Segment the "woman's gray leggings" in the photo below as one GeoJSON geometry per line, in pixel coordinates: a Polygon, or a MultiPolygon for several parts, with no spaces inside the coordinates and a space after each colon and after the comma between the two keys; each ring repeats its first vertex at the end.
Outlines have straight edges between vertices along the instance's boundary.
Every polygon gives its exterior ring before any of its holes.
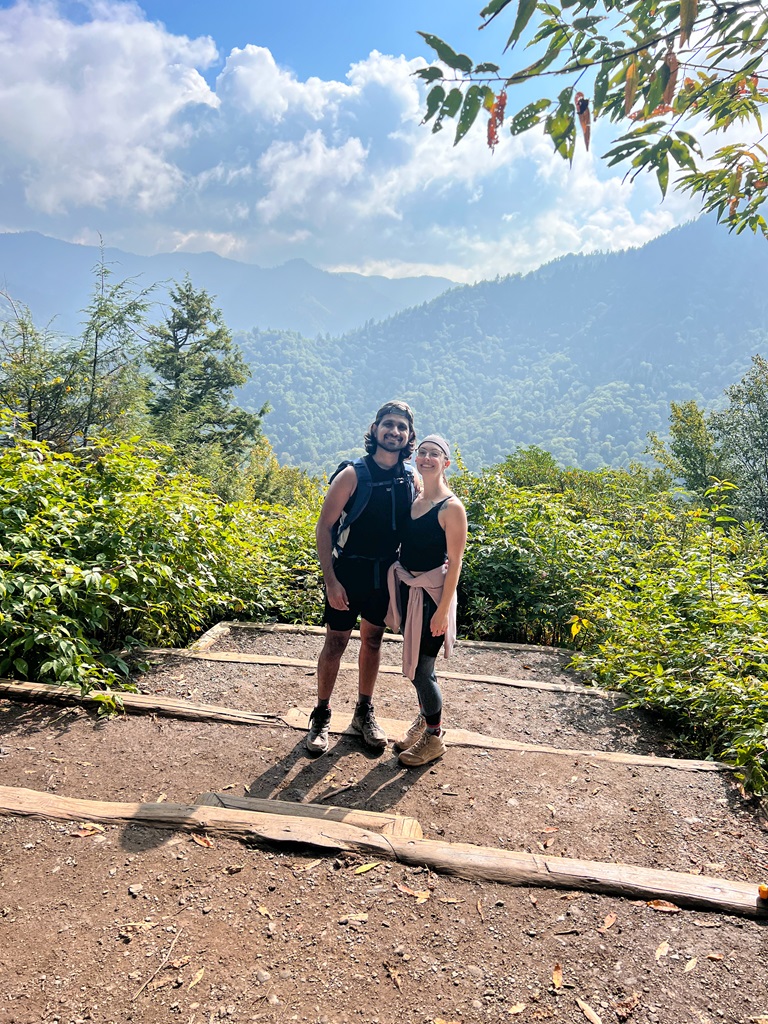
{"type": "Polygon", "coordinates": [[[435,668],[436,656],[420,654],[413,682],[417,692],[420,708],[428,726],[433,727],[440,724],[442,711],[442,694],[436,679],[435,668]]]}

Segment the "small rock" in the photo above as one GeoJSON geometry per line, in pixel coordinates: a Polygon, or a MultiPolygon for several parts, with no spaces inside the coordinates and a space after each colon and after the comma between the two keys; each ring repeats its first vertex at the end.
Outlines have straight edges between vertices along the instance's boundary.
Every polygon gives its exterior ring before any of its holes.
{"type": "Polygon", "coordinates": [[[143,891],[143,885],[139,883],[129,886],[128,891],[131,896],[135,898],[143,891]]]}

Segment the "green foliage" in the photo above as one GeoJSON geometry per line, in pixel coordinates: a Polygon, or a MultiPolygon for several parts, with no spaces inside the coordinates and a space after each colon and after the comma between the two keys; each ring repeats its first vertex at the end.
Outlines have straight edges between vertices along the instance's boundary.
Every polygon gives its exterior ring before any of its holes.
{"type": "Polygon", "coordinates": [[[687,489],[702,497],[711,484],[712,480],[726,475],[725,460],[716,450],[717,444],[710,426],[711,416],[699,407],[694,400],[681,403],[671,402],[669,423],[670,437],[668,444],[651,431],[649,435],[649,450],[656,460],[676,478],[681,478],[687,489]]]}
{"type": "Polygon", "coordinates": [[[129,669],[120,651],[135,645],[183,645],[197,632],[222,616],[303,613],[311,547],[309,526],[315,511],[309,504],[298,511],[273,506],[225,505],[203,483],[178,466],[167,450],[152,448],[135,440],[100,444],[63,455],[17,435],[0,447],[0,675],[89,687],[124,685],[129,669]],[[300,600],[290,588],[300,587],[300,600]]]}
{"type": "Polygon", "coordinates": [[[768,599],[754,585],[765,576],[768,547],[765,535],[753,525],[734,527],[724,503],[727,487],[716,486],[710,496],[711,510],[685,510],[672,517],[651,506],[645,510],[644,535],[639,539],[631,522],[606,558],[601,572],[583,588],[577,612],[591,623],[580,638],[586,648],[573,659],[577,668],[590,671],[599,683],[627,691],[630,705],[662,713],[677,729],[682,740],[702,756],[717,758],[736,766],[746,791],[762,792],[768,789],[768,599]]]}
{"type": "Polygon", "coordinates": [[[761,210],[768,186],[768,152],[757,137],[768,100],[764,71],[768,42],[768,15],[759,0],[723,5],[717,0],[632,0],[628,2],[585,0],[498,0],[481,10],[482,27],[503,13],[515,18],[504,50],[505,68],[456,54],[442,39],[427,33],[420,33],[435,53],[438,62],[414,73],[431,85],[424,122],[431,121],[433,132],[441,129],[445,120],[458,117],[455,144],[464,137],[484,106],[490,111],[488,141],[494,147],[500,120],[498,106],[478,99],[498,90],[498,98],[520,94],[521,107],[509,118],[513,135],[539,124],[545,111],[544,131],[562,157],[572,162],[578,128],[589,149],[591,117],[601,116],[625,128],[604,158],[609,165],[623,165],[632,179],[644,169],[655,173],[663,196],[674,173],[674,187],[700,197],[702,206],[738,232],[747,228],[768,235],[768,226],[761,210]],[[685,128],[686,124],[702,135],[742,129],[745,137],[720,147],[706,162],[699,139],[685,128]],[[552,92],[531,103],[531,87],[552,83],[552,92]],[[523,42],[533,58],[520,55],[523,42]]]}

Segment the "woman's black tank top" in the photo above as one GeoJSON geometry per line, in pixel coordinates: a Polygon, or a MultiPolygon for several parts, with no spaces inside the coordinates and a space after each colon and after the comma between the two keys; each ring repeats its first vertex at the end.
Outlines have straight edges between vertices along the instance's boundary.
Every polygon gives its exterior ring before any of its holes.
{"type": "Polygon", "coordinates": [[[416,519],[408,517],[404,525],[400,556],[400,563],[411,572],[427,571],[443,564],[446,557],[446,543],[445,532],[438,521],[438,512],[449,498],[445,498],[428,512],[416,519]]]}

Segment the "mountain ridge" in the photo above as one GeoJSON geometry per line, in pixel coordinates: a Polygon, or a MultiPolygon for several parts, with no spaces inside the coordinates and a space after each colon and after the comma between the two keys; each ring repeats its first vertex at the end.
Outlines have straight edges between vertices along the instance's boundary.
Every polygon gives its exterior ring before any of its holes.
{"type": "MultiPolygon", "coordinates": [[[[298,330],[305,334],[344,333],[372,319],[383,319],[404,308],[424,302],[455,285],[451,280],[427,276],[397,279],[321,270],[304,260],[290,260],[276,267],[261,267],[211,253],[160,253],[145,257],[105,245],[104,258],[115,280],[134,279],[138,288],[156,286],[150,299],[162,305],[167,299],[168,282],[181,280],[188,272],[194,286],[210,292],[232,330],[247,330],[253,327],[298,330]]],[[[53,323],[54,329],[66,335],[77,335],[81,318],[77,315],[90,301],[94,284],[92,272],[101,257],[99,247],[68,242],[30,231],[0,233],[0,285],[13,299],[29,307],[37,324],[53,323]]]]}

